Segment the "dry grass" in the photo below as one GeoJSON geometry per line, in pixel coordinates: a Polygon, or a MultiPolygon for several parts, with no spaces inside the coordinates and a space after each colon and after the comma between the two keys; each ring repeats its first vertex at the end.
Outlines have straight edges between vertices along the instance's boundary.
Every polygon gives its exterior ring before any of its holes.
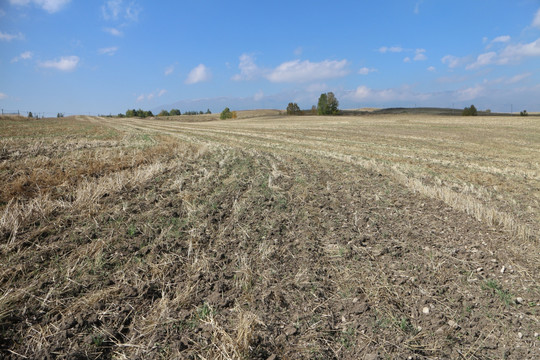
{"type": "Polygon", "coordinates": [[[410,358],[536,358],[539,353],[539,307],[540,303],[538,237],[539,125],[534,118],[489,118],[473,119],[399,116],[337,117],[286,117],[258,112],[235,120],[189,123],[172,120],[109,119],[84,117],[36,122],[1,118],[0,163],[0,354],[5,358],[100,358],[111,359],[156,358],[230,359],[265,358],[410,358]]]}

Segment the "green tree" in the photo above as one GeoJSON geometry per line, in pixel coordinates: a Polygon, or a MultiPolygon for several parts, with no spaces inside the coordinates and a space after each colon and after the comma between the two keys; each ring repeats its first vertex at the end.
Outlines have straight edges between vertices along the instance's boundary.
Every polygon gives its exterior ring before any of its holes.
{"type": "Polygon", "coordinates": [[[233,118],[233,114],[227,106],[221,113],[219,118],[223,120],[233,118]]]}
{"type": "Polygon", "coordinates": [[[33,118],[33,115],[31,111],[28,113],[28,118],[33,118]]]}
{"type": "Polygon", "coordinates": [[[317,109],[317,113],[320,115],[326,115],[328,110],[328,100],[327,95],[328,94],[324,93],[320,95],[318,102],[317,109]]]}
{"type": "Polygon", "coordinates": [[[135,117],[136,115],[136,110],[134,109],[128,109],[126,112],[126,117],[135,117]]]}
{"type": "Polygon", "coordinates": [[[161,110],[161,112],[157,115],[160,116],[169,116],[169,112],[166,110],[161,110]]]}
{"type": "Polygon", "coordinates": [[[176,109],[171,109],[170,114],[170,116],[176,116],[181,115],[181,114],[180,110],[176,109]]]}
{"type": "Polygon", "coordinates": [[[212,114],[212,113],[209,108],[208,108],[206,112],[206,114],[212,114]]]}
{"type": "Polygon", "coordinates": [[[528,114],[527,110],[524,110],[520,112],[520,116],[528,116],[528,114]]]}
{"type": "Polygon", "coordinates": [[[473,105],[469,106],[471,107],[465,107],[462,113],[462,116],[477,116],[477,110],[475,106],[473,105]]]}
{"type": "Polygon", "coordinates": [[[333,92],[328,92],[327,95],[327,108],[328,114],[335,115],[339,114],[339,103],[333,92]]]}
{"type": "Polygon", "coordinates": [[[288,115],[300,115],[301,113],[301,111],[297,103],[293,103],[291,101],[288,105],[286,110],[288,115]]]}

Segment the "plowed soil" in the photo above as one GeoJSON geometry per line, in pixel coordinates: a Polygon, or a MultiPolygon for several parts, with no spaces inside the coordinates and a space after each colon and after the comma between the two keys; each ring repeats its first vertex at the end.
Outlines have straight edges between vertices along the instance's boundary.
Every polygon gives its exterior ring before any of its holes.
{"type": "Polygon", "coordinates": [[[0,357],[7,359],[395,359],[540,359],[540,261],[538,235],[540,127],[538,120],[509,125],[510,119],[492,118],[470,126],[460,118],[418,118],[397,115],[388,117],[266,117],[196,123],[171,120],[113,119],[83,117],[41,120],[0,119],[0,357]],[[490,139],[476,137],[474,133],[491,133],[490,139]]]}

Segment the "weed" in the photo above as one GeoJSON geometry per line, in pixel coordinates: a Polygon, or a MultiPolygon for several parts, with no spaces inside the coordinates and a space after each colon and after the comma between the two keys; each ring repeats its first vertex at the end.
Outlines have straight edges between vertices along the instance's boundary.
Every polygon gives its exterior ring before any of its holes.
{"type": "Polygon", "coordinates": [[[496,295],[498,295],[501,301],[507,305],[511,305],[513,302],[513,295],[509,292],[508,291],[503,289],[501,285],[495,280],[487,280],[483,286],[484,290],[489,290],[493,291],[496,295]]]}

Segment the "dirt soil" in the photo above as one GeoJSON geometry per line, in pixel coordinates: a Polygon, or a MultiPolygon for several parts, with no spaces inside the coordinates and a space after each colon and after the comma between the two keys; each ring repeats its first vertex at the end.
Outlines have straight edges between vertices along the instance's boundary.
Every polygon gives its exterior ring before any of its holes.
{"type": "Polygon", "coordinates": [[[74,119],[67,125],[52,120],[49,125],[38,124],[26,130],[10,120],[2,125],[0,176],[2,184],[0,236],[0,357],[7,359],[364,359],[540,359],[540,264],[536,261],[538,245],[531,241],[514,245],[512,234],[497,226],[485,224],[443,202],[417,193],[379,172],[350,163],[304,154],[218,144],[203,144],[150,132],[103,128],[103,124],[74,119]]]}

